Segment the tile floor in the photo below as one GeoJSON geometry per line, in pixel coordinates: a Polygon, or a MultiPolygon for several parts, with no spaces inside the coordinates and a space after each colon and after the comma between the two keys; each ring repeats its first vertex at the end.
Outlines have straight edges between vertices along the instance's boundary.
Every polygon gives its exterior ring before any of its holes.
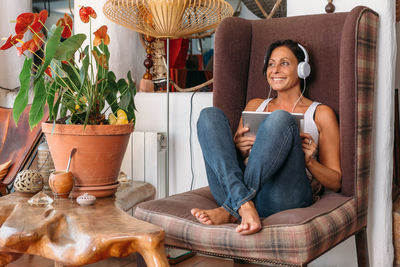
{"type": "MultiPolygon", "coordinates": [[[[266,265],[252,264],[236,264],[231,260],[205,256],[197,255],[182,262],[171,266],[178,267],[219,267],[257,267],[264,266],[266,265]]],[[[50,260],[37,256],[28,255],[24,255],[16,261],[5,266],[8,267],[54,267],[54,263],[50,260]]],[[[136,261],[134,256],[129,256],[125,258],[111,258],[106,260],[84,266],[89,267],[137,267],[136,261]]]]}

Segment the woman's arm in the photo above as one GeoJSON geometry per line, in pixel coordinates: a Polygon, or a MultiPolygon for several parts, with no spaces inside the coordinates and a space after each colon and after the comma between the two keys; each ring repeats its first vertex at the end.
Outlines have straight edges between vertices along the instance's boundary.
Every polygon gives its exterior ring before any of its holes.
{"type": "Polygon", "coordinates": [[[336,191],[340,190],[341,184],[340,150],[339,135],[339,126],[335,114],[331,108],[321,104],[317,109],[315,115],[315,120],[319,133],[319,163],[312,155],[315,150],[315,142],[310,146],[308,143],[308,139],[312,137],[308,134],[302,134],[303,140],[303,148],[305,155],[306,166],[311,173],[321,184],[330,189],[336,191]]]}
{"type": "MultiPolygon", "coordinates": [[[[242,118],[241,118],[236,132],[233,138],[235,144],[237,148],[241,153],[242,157],[244,158],[248,157],[255,140],[255,137],[251,136],[244,136],[245,133],[249,131],[249,128],[244,128],[243,125],[242,118]]],[[[249,101],[245,108],[246,111],[255,111],[260,104],[262,103],[263,99],[257,98],[249,101]]]]}

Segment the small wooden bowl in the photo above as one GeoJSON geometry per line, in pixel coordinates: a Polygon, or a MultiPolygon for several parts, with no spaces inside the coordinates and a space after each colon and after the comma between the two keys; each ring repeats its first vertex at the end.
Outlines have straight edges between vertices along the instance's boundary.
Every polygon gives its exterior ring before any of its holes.
{"type": "Polygon", "coordinates": [[[63,197],[64,198],[68,198],[69,194],[71,191],[73,187],[74,183],[73,175],[71,172],[61,171],[55,171],[50,174],[49,181],[49,185],[53,193],[57,196],[63,197]]]}

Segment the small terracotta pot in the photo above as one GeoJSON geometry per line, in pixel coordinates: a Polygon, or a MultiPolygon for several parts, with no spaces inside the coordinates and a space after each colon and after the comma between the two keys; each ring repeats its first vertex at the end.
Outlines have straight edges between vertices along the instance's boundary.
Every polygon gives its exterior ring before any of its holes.
{"type": "Polygon", "coordinates": [[[50,174],[49,181],[49,185],[53,193],[59,196],[64,198],[68,198],[69,194],[71,191],[73,187],[74,181],[72,172],[60,171],[55,171],[50,174]]]}

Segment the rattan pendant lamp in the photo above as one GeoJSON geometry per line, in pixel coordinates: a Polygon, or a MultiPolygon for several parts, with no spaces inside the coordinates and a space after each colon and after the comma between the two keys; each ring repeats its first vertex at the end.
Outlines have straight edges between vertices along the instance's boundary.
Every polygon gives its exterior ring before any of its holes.
{"type": "Polygon", "coordinates": [[[224,0],[108,0],[103,7],[103,11],[106,17],[112,21],[138,32],[147,35],[157,38],[162,38],[167,40],[167,112],[167,151],[165,195],[169,196],[169,87],[170,83],[169,78],[169,40],[172,39],[188,37],[194,34],[213,29],[225,18],[233,15],[233,8],[224,0]]]}

